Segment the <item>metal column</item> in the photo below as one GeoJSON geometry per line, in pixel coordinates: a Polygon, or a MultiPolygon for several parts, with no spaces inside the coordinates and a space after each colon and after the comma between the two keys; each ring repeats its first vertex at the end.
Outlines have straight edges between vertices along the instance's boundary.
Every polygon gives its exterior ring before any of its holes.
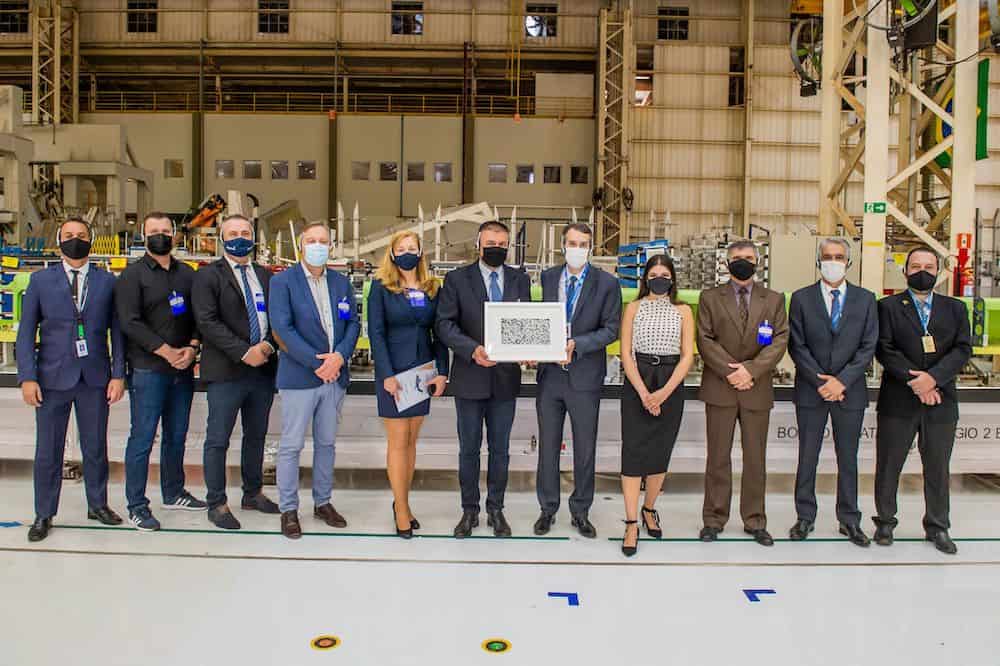
{"type": "Polygon", "coordinates": [[[79,111],[79,16],[74,6],[67,0],[39,0],[32,3],[31,20],[32,44],[32,122],[36,124],[56,124],[77,122],[79,111]]]}
{"type": "MultiPolygon", "coordinates": [[[[867,29],[867,46],[868,66],[865,94],[865,107],[866,125],[864,137],[864,199],[866,203],[863,221],[861,279],[862,286],[878,295],[883,292],[886,250],[886,211],[875,212],[872,203],[885,201],[889,168],[890,68],[890,49],[884,33],[870,26],[867,29]]],[[[869,8],[879,4],[881,0],[869,0],[869,8]]]]}

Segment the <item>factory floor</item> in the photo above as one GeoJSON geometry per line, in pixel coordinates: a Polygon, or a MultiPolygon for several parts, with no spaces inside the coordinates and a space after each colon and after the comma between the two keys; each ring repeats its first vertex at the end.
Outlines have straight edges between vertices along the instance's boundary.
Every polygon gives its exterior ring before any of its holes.
{"type": "MultiPolygon", "coordinates": [[[[158,491],[151,483],[152,508],[165,527],[160,533],[140,533],[128,527],[107,528],[87,519],[81,484],[66,482],[55,528],[41,544],[26,542],[33,504],[30,477],[6,472],[0,478],[0,661],[4,666],[103,665],[412,664],[748,664],[996,665],[1000,651],[1000,492],[990,479],[954,478],[952,504],[953,534],[960,554],[943,556],[922,540],[919,478],[911,477],[904,486],[896,545],[859,549],[837,535],[829,479],[823,482],[817,531],[806,543],[789,543],[786,532],[795,519],[788,478],[775,479],[768,497],[769,526],[778,543],[769,549],[748,541],[736,516],[718,544],[698,543],[701,498],[696,482],[680,480],[658,501],[665,539],[643,539],[634,559],[620,555],[622,498],[605,482],[591,513],[599,538],[583,539],[571,528],[565,505],[549,537],[532,536],[537,507],[533,491],[510,491],[505,510],[514,530],[513,539],[495,540],[483,521],[473,538],[459,541],[450,536],[458,515],[456,490],[421,490],[411,498],[422,536],[406,542],[394,535],[387,490],[335,489],[334,504],[350,523],[346,530],[330,529],[312,518],[309,491],[302,491],[303,539],[291,542],[280,535],[277,517],[236,511],[245,529],[226,533],[211,527],[204,514],[159,510],[158,491]]],[[[871,535],[869,479],[862,500],[865,530],[871,535]]],[[[110,487],[111,507],[123,511],[122,486],[110,487]]],[[[230,501],[238,505],[239,489],[230,490],[230,501]]]]}

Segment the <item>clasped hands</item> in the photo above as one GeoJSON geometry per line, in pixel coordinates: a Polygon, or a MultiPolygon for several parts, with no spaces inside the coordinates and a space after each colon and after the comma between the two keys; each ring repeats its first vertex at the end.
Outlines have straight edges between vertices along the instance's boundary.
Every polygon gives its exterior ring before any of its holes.
{"type": "Polygon", "coordinates": [[[176,370],[185,370],[192,365],[196,357],[196,351],[191,347],[185,347],[177,348],[164,343],[154,351],[154,354],[161,357],[176,370]]]}
{"type": "Polygon", "coordinates": [[[910,370],[909,374],[915,378],[906,383],[918,398],[923,405],[932,406],[940,405],[943,399],[940,390],[938,390],[936,381],[930,374],[925,371],[910,370]]]}
{"type": "Polygon", "coordinates": [[[726,376],[730,385],[738,391],[747,391],[753,388],[754,383],[752,374],[746,369],[743,363],[729,363],[728,366],[735,371],[726,376]]]}
{"type": "Polygon", "coordinates": [[[254,367],[259,367],[265,365],[274,353],[273,347],[265,341],[261,341],[255,345],[251,346],[244,356],[242,361],[247,365],[254,367]]]}
{"type": "Polygon", "coordinates": [[[669,390],[666,385],[659,390],[651,392],[644,390],[639,394],[644,407],[652,416],[659,416],[661,412],[661,406],[672,394],[674,390],[669,390]]]}
{"type": "Polygon", "coordinates": [[[325,383],[331,383],[337,380],[345,361],[342,355],[338,352],[329,352],[329,353],[316,354],[316,358],[322,360],[322,365],[314,371],[314,374],[325,383]]]}

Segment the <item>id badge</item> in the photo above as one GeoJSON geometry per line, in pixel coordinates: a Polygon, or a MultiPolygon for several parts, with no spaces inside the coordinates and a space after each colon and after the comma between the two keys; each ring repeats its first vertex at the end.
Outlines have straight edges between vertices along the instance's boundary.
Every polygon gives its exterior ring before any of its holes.
{"type": "Polygon", "coordinates": [[[175,292],[172,292],[169,301],[171,309],[172,315],[176,317],[186,313],[186,304],[183,296],[175,292]]]}
{"type": "Polygon", "coordinates": [[[423,291],[415,290],[411,290],[407,293],[411,307],[418,308],[423,308],[426,304],[426,296],[423,291]]]}
{"type": "Polygon", "coordinates": [[[351,316],[351,310],[350,305],[344,297],[338,304],[338,319],[345,321],[350,320],[351,316]]]}
{"type": "Polygon", "coordinates": [[[923,348],[924,353],[935,353],[936,351],[935,343],[934,338],[930,335],[926,335],[921,338],[922,342],[923,348]]]}
{"type": "Polygon", "coordinates": [[[256,293],[254,296],[256,307],[257,312],[262,313],[266,313],[266,305],[263,293],[256,293]]]}
{"type": "Polygon", "coordinates": [[[766,319],[765,322],[758,327],[757,340],[758,345],[767,346],[773,343],[773,328],[766,319]]]}
{"type": "Polygon", "coordinates": [[[86,339],[78,339],[75,341],[75,345],[76,353],[78,358],[83,358],[87,357],[89,353],[86,339]]]}

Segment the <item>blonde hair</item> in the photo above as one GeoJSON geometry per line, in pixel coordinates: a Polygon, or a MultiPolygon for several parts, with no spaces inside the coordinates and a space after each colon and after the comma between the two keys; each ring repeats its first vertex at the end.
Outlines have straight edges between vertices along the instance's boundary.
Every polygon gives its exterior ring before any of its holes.
{"type": "MultiPolygon", "coordinates": [[[[422,248],[418,235],[413,230],[402,230],[393,234],[382,260],[376,272],[375,276],[387,290],[393,293],[402,293],[404,288],[402,283],[400,270],[393,261],[393,252],[396,244],[407,238],[417,239],[418,247],[422,248]]],[[[439,288],[438,280],[431,274],[422,255],[415,270],[419,288],[427,294],[429,298],[434,298],[439,288]]]]}

